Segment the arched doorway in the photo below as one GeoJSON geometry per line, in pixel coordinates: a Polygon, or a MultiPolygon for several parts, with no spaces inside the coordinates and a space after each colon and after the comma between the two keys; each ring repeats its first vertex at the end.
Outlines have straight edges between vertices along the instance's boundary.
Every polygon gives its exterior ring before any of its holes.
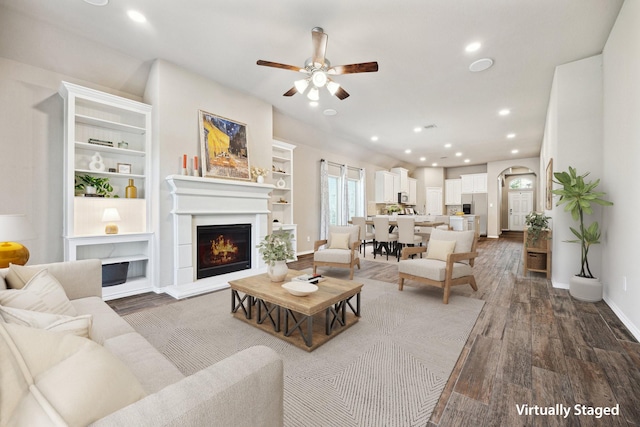
{"type": "Polygon", "coordinates": [[[532,170],[526,167],[518,166],[513,166],[502,171],[498,178],[498,185],[500,208],[499,207],[500,221],[500,227],[501,231],[522,231],[524,228],[524,222],[526,215],[533,211],[537,201],[537,176],[532,170]]]}

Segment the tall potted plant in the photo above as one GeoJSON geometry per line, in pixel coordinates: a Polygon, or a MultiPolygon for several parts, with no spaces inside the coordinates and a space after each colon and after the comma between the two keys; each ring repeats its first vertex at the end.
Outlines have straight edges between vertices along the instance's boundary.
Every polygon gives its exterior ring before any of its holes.
{"type": "Polygon", "coordinates": [[[600,180],[585,182],[585,178],[589,173],[578,175],[575,168],[569,167],[568,171],[554,173],[555,183],[563,187],[552,190],[553,194],[561,196],[555,206],[565,205],[564,210],[571,213],[573,220],[578,222],[579,228],[570,227],[571,232],[578,238],[566,242],[579,243],[581,247],[581,267],[579,273],[570,279],[570,294],[577,299],[590,302],[595,302],[602,299],[602,285],[598,279],[594,277],[590,269],[588,259],[589,250],[592,245],[600,243],[601,232],[597,221],[593,221],[589,226],[585,225],[585,216],[593,213],[593,203],[603,206],[610,206],[614,204],[601,198],[606,193],[594,191],[599,184],[600,180]]]}
{"type": "Polygon", "coordinates": [[[268,266],[267,273],[272,282],[283,282],[288,272],[288,268],[286,264],[286,260],[293,258],[294,254],[292,243],[292,236],[290,232],[281,230],[279,232],[266,235],[257,247],[262,255],[263,259],[268,266]]]}

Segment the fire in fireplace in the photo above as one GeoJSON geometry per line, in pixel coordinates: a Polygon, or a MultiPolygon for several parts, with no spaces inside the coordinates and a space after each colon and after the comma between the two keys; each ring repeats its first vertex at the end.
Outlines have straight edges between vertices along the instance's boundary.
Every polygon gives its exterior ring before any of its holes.
{"type": "Polygon", "coordinates": [[[197,279],[219,275],[251,268],[251,224],[235,224],[233,225],[210,225],[197,227],[197,279]]]}

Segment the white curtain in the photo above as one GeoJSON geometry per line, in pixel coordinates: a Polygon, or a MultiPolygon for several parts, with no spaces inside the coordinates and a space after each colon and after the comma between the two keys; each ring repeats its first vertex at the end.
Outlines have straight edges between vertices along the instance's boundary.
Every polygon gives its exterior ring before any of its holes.
{"type": "Polygon", "coordinates": [[[323,159],[320,163],[320,194],[321,202],[320,225],[320,240],[327,239],[330,222],[329,190],[328,175],[328,163],[323,159]]]}
{"type": "Polygon", "coordinates": [[[361,192],[361,204],[363,212],[363,214],[366,218],[367,214],[367,208],[366,187],[366,176],[365,169],[360,168],[359,172],[359,176],[361,192]]]}
{"type": "Polygon", "coordinates": [[[342,190],[340,195],[341,197],[341,207],[342,205],[341,213],[341,217],[339,220],[340,225],[348,225],[349,217],[349,208],[348,185],[348,169],[347,165],[340,165],[340,171],[342,190]]]}

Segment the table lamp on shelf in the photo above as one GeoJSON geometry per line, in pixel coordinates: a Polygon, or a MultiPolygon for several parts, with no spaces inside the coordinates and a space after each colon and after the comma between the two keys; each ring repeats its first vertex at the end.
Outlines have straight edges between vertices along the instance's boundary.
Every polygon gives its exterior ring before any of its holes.
{"type": "Polygon", "coordinates": [[[105,234],[118,234],[118,227],[115,223],[116,221],[120,221],[121,219],[117,209],[115,208],[106,208],[103,213],[102,222],[106,222],[107,224],[105,228],[105,234]]]}
{"type": "Polygon", "coordinates": [[[26,247],[15,241],[22,240],[27,240],[33,238],[32,230],[25,214],[15,214],[13,215],[0,215],[0,268],[6,268],[11,263],[19,265],[23,265],[27,263],[30,254],[26,247]]]}

